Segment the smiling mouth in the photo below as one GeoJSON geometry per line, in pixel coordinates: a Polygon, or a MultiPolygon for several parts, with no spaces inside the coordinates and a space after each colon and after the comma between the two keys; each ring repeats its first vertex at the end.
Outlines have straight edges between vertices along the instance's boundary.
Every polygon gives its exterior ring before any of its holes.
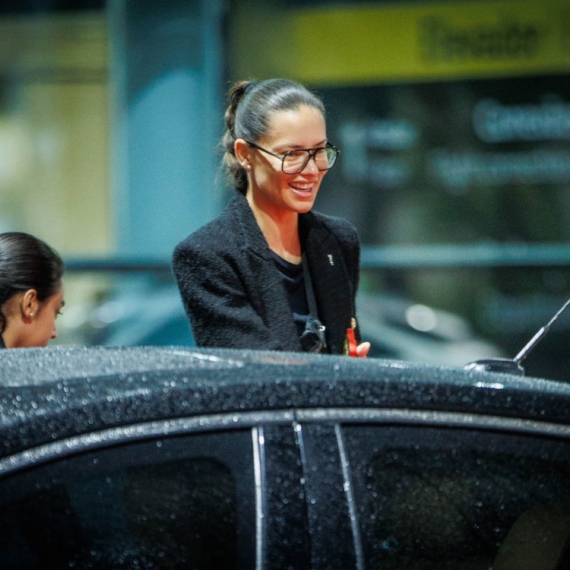
{"type": "Polygon", "coordinates": [[[312,194],[313,191],[315,187],[315,183],[310,183],[312,184],[290,184],[290,186],[295,193],[306,195],[307,194],[312,194]]]}

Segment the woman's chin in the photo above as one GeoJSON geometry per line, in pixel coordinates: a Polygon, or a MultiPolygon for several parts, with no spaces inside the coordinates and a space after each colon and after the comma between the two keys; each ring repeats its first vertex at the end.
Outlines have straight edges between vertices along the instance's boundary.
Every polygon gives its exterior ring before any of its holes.
{"type": "Polygon", "coordinates": [[[300,195],[296,193],[293,208],[297,213],[305,213],[309,211],[313,208],[316,197],[316,194],[312,194],[304,196],[305,195],[300,195]]]}

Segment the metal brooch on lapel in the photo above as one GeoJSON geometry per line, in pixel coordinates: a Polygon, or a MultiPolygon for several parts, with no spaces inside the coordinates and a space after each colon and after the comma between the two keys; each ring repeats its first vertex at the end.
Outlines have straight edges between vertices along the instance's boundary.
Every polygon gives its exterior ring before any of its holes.
{"type": "Polygon", "coordinates": [[[333,255],[331,254],[327,254],[328,259],[331,266],[334,266],[334,262],[333,255]]]}

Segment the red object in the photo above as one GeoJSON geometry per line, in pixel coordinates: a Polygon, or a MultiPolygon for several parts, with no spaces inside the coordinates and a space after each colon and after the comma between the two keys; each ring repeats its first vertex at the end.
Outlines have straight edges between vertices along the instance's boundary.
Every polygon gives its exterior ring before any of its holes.
{"type": "Polygon", "coordinates": [[[348,328],[347,331],[348,353],[349,356],[357,357],[357,345],[354,330],[353,328],[348,328]]]}

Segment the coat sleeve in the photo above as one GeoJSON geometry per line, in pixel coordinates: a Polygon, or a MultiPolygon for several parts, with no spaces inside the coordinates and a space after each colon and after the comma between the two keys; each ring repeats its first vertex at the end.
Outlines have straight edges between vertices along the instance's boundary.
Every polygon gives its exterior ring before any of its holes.
{"type": "Polygon", "coordinates": [[[173,268],[185,309],[190,321],[194,337],[198,346],[207,347],[244,348],[266,350],[284,350],[283,346],[263,321],[255,306],[256,300],[250,299],[243,279],[232,257],[211,249],[208,245],[197,244],[186,241],[175,248],[173,259],[173,268]]]}

